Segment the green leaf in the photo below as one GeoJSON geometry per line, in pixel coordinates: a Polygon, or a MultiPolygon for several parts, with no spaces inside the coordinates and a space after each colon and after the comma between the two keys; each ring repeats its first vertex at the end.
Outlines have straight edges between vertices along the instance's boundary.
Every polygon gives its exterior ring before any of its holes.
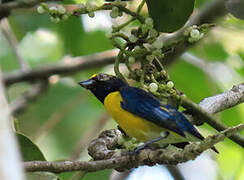
{"type": "Polygon", "coordinates": [[[27,180],[61,180],[59,177],[52,173],[48,172],[29,172],[25,175],[27,176],[27,180]]]}
{"type": "Polygon", "coordinates": [[[21,152],[23,160],[26,161],[33,161],[35,160],[44,161],[46,160],[43,154],[40,150],[38,146],[32,142],[29,138],[24,135],[20,133],[16,133],[17,137],[21,152]]]}
{"type": "Polygon", "coordinates": [[[205,4],[207,2],[211,0],[197,0],[195,3],[195,8],[198,8],[205,4]]]}
{"type": "Polygon", "coordinates": [[[106,170],[95,172],[89,173],[83,178],[81,179],[84,180],[97,180],[98,178],[98,176],[100,180],[105,180],[109,179],[109,178],[111,174],[111,170],[109,169],[107,170],[106,170]]]}
{"type": "Polygon", "coordinates": [[[183,26],[186,22],[193,11],[194,5],[195,0],[146,0],[150,17],[154,20],[154,26],[158,31],[165,32],[173,32],[177,30],[183,26]]]}
{"type": "Polygon", "coordinates": [[[224,46],[221,43],[217,42],[209,42],[211,43],[203,44],[204,51],[205,49],[206,57],[207,59],[213,61],[225,61],[229,56],[228,52],[226,51],[224,46]]]}
{"type": "MultiPolygon", "coordinates": [[[[176,88],[183,92],[191,99],[196,102],[200,102],[203,98],[213,95],[210,88],[209,89],[209,85],[211,85],[211,88],[215,88],[203,72],[199,69],[192,65],[187,63],[182,60],[180,60],[172,66],[172,68],[167,72],[169,72],[171,79],[174,83],[176,88]]],[[[216,94],[218,93],[217,91],[216,94]]]]}
{"type": "Polygon", "coordinates": [[[56,26],[56,24],[51,22],[49,16],[46,14],[39,14],[36,12],[30,11],[32,12],[27,12],[20,11],[18,12],[14,12],[10,14],[12,15],[8,17],[9,22],[14,33],[19,42],[21,40],[23,39],[27,32],[33,32],[39,29],[48,29],[56,26]]]}
{"type": "Polygon", "coordinates": [[[64,45],[64,52],[65,54],[69,54],[73,56],[78,56],[90,54],[114,48],[113,47],[107,37],[106,38],[105,32],[98,30],[99,31],[86,32],[84,31],[81,19],[80,19],[76,17],[72,17],[67,20],[68,21],[60,22],[60,23],[56,25],[56,30],[58,33],[64,45]]]}
{"type": "Polygon", "coordinates": [[[80,49],[82,45],[82,37],[84,36],[84,32],[82,23],[80,18],[74,17],[70,17],[67,21],[63,21],[57,24],[56,23],[55,30],[59,35],[64,44],[64,53],[69,54],[73,56],[79,56],[81,55],[81,51],[80,49]]]}
{"type": "MultiPolygon", "coordinates": [[[[84,180],[97,180],[99,176],[99,180],[108,180],[111,174],[112,169],[108,169],[106,170],[94,172],[90,172],[86,174],[83,178],[80,179],[84,180]]],[[[57,176],[63,180],[68,180],[73,179],[70,177],[72,177],[78,172],[63,172],[65,173],[61,173],[57,176]]]]}

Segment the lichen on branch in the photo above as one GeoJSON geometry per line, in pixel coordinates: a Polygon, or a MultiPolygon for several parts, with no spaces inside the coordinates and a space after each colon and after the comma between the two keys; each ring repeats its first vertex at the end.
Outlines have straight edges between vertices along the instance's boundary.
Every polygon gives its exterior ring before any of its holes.
{"type": "Polygon", "coordinates": [[[244,130],[244,124],[242,124],[237,126],[229,128],[217,134],[210,136],[203,141],[199,143],[192,143],[188,145],[183,149],[161,149],[155,150],[145,149],[141,151],[137,154],[128,154],[120,155],[115,152],[116,156],[111,156],[112,149],[116,148],[117,146],[116,142],[121,133],[116,130],[107,131],[104,135],[93,141],[99,141],[96,143],[93,142],[95,146],[93,146],[94,150],[90,148],[89,152],[92,156],[96,157],[101,156],[105,158],[104,160],[98,160],[86,162],[82,161],[69,161],[57,162],[37,161],[25,162],[24,165],[26,171],[30,172],[43,171],[47,171],[57,173],[65,172],[70,171],[83,171],[90,172],[114,168],[120,171],[137,167],[141,165],[149,165],[151,166],[157,164],[169,164],[173,165],[195,159],[196,157],[204,151],[212,147],[217,143],[234,134],[239,131],[244,130]],[[98,155],[93,153],[99,152],[98,155]],[[106,143],[100,143],[104,141],[106,143]]]}

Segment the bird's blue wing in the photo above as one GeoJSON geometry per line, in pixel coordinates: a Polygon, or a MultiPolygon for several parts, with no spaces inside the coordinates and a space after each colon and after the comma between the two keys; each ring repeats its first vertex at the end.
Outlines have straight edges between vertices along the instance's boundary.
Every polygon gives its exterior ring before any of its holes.
{"type": "Polygon", "coordinates": [[[143,90],[138,88],[128,86],[126,87],[121,88],[120,92],[123,100],[121,103],[121,107],[125,110],[145,119],[152,122],[161,127],[175,132],[184,137],[185,137],[184,131],[185,132],[187,132],[198,138],[202,140],[203,138],[201,135],[193,125],[193,124],[186,119],[183,114],[178,111],[172,107],[168,105],[162,105],[159,100],[150,94],[143,90]]]}

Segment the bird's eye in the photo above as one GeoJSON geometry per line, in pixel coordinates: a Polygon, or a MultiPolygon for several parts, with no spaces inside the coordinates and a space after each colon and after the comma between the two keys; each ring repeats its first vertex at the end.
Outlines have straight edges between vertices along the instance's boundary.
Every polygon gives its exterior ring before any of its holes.
{"type": "Polygon", "coordinates": [[[97,77],[99,81],[104,81],[109,80],[109,76],[106,74],[101,73],[101,75],[100,73],[97,77]]]}

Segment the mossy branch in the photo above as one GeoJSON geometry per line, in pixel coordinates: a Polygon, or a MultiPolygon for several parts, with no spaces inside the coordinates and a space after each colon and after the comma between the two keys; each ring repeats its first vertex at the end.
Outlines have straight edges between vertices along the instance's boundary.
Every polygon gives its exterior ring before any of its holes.
{"type": "Polygon", "coordinates": [[[83,171],[90,172],[114,168],[121,171],[137,167],[141,165],[149,165],[151,166],[157,164],[169,164],[173,165],[195,159],[196,157],[204,151],[212,147],[217,143],[234,134],[239,131],[244,130],[244,124],[242,124],[237,126],[227,129],[215,135],[207,137],[205,140],[199,143],[193,143],[188,145],[183,149],[161,149],[155,150],[145,149],[141,151],[137,154],[128,154],[119,153],[109,149],[113,149],[116,141],[118,138],[119,132],[116,132],[116,130],[107,131],[99,138],[93,141],[100,141],[96,143],[92,142],[97,146],[93,146],[93,151],[88,151],[95,157],[99,157],[100,160],[96,160],[88,162],[80,161],[49,162],[45,161],[39,161],[25,162],[24,164],[25,170],[29,172],[44,171],[58,173],[70,171],[83,171]],[[93,154],[92,153],[96,153],[100,152],[99,155],[93,154]],[[102,160],[100,159],[105,158],[102,160]]]}

